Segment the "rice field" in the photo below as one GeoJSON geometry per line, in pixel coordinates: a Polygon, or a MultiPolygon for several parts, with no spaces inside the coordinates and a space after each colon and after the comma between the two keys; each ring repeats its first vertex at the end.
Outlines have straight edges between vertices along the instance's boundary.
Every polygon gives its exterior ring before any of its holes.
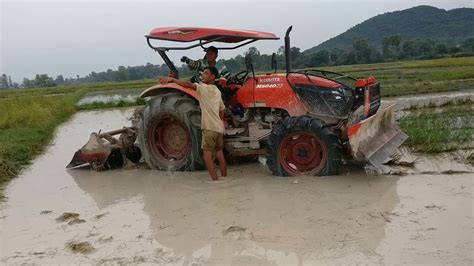
{"type": "MultiPolygon", "coordinates": [[[[145,104],[144,100],[110,102],[106,103],[96,102],[77,106],[78,101],[88,93],[95,93],[126,90],[135,90],[139,92],[155,84],[157,80],[141,80],[116,83],[89,84],[73,86],[62,86],[47,88],[0,90],[0,186],[12,178],[37,155],[42,152],[51,140],[55,128],[61,123],[67,120],[76,112],[80,110],[139,105],[145,104]]],[[[359,78],[374,76],[381,82],[382,93],[384,97],[452,91],[474,90],[474,57],[458,58],[359,65],[343,66],[324,68],[331,71],[340,72],[359,78]]],[[[473,112],[472,103],[455,106],[450,106],[440,113],[428,109],[418,114],[410,115],[399,122],[402,128],[411,137],[407,144],[422,152],[439,152],[461,148],[467,145],[472,148],[472,138],[473,112]]]]}

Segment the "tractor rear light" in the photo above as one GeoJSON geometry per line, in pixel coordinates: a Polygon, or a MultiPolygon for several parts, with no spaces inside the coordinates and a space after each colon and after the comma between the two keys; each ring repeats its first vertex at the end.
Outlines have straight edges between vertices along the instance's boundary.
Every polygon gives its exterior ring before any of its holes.
{"type": "Polygon", "coordinates": [[[367,80],[367,84],[374,84],[376,80],[374,76],[370,76],[365,80],[367,80]]]}
{"type": "Polygon", "coordinates": [[[358,88],[362,88],[366,86],[367,84],[367,80],[365,79],[358,79],[355,84],[355,87],[358,88]]]}

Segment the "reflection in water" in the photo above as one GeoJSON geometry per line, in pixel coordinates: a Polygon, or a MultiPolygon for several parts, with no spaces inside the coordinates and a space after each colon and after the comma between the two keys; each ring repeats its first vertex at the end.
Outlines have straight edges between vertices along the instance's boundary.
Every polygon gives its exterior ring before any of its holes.
{"type": "Polygon", "coordinates": [[[282,265],[329,261],[352,262],[353,259],[363,259],[367,262],[379,260],[374,252],[384,235],[384,226],[386,221],[381,214],[390,212],[398,202],[396,190],[397,177],[367,176],[362,173],[326,178],[300,177],[297,184],[293,183],[293,178],[273,178],[262,165],[254,164],[230,167],[231,179],[215,184],[207,181],[208,177],[205,172],[189,173],[173,173],[147,170],[125,171],[113,171],[108,175],[78,169],[69,171],[80,188],[90,195],[101,209],[106,209],[134,197],[142,197],[144,205],[143,209],[150,219],[154,239],[169,249],[187,263],[195,262],[222,263],[260,264],[273,263],[282,265]],[[224,231],[233,225],[244,230],[230,233],[224,231]]]}

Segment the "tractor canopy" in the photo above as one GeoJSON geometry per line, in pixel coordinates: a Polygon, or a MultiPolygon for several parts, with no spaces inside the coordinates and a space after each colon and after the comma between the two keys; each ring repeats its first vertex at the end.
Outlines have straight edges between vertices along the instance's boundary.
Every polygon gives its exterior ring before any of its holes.
{"type": "Polygon", "coordinates": [[[188,27],[159,27],[152,30],[149,35],[145,35],[149,47],[156,51],[161,56],[168,67],[173,72],[178,76],[178,72],[173,63],[166,54],[166,51],[173,50],[186,50],[200,46],[205,49],[205,45],[213,42],[228,43],[235,43],[235,46],[227,47],[217,47],[218,50],[228,50],[235,49],[259,40],[277,40],[280,38],[272,33],[247,30],[235,30],[212,28],[188,27]],[[165,47],[161,46],[154,46],[151,42],[151,40],[159,40],[181,42],[198,42],[185,47],[173,47],[169,46],[165,47]]]}
{"type": "Polygon", "coordinates": [[[246,30],[235,30],[212,28],[182,27],[159,27],[152,30],[149,35],[146,35],[147,39],[155,39],[171,41],[184,42],[200,41],[211,42],[238,43],[247,40],[277,40],[279,39],[274,33],[246,30]]]}

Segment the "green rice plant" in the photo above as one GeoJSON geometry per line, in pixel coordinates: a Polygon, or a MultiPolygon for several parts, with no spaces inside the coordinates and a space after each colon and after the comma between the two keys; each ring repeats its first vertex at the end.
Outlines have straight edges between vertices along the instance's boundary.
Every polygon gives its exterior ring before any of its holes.
{"type": "Polygon", "coordinates": [[[460,105],[448,105],[444,107],[428,108],[419,112],[415,112],[401,119],[400,126],[403,131],[408,134],[409,138],[406,144],[421,152],[442,152],[460,149],[470,149],[474,148],[473,131],[474,133],[474,105],[470,102],[460,105]]]}

